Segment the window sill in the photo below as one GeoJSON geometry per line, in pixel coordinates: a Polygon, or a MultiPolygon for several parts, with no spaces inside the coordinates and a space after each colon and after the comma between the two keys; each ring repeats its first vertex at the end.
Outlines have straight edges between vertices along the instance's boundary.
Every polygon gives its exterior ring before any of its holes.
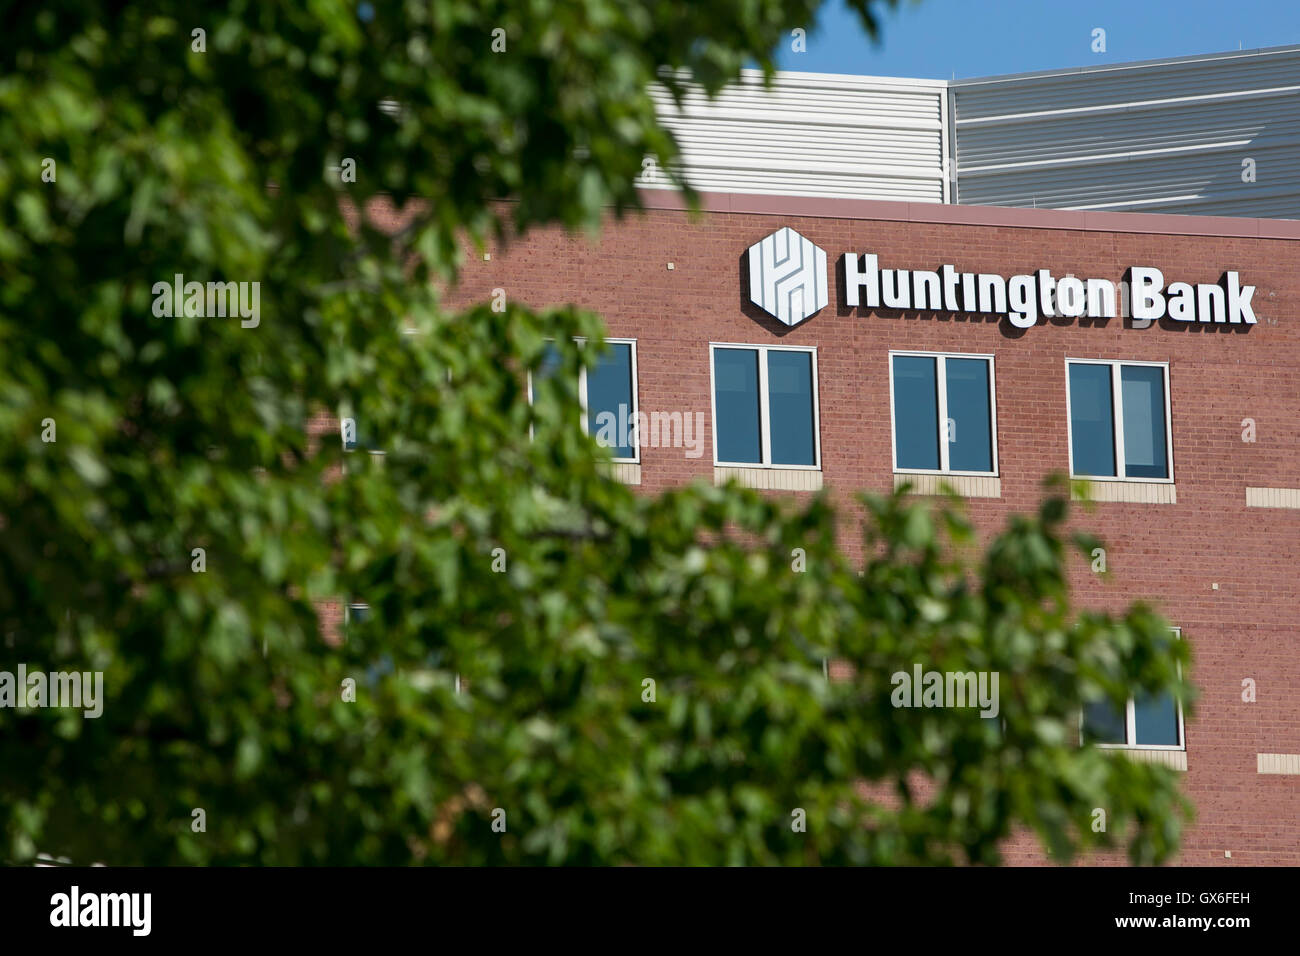
{"type": "Polygon", "coordinates": [[[641,464],[636,462],[610,462],[603,466],[606,474],[613,479],[628,485],[640,486],[642,482],[641,464]]]}
{"type": "Polygon", "coordinates": [[[714,466],[714,485],[721,485],[733,479],[745,487],[763,490],[815,491],[823,488],[823,478],[821,470],[811,469],[794,469],[751,467],[714,466]]]}
{"type": "Polygon", "coordinates": [[[905,484],[911,484],[913,493],[921,495],[940,495],[944,493],[945,486],[957,494],[969,498],[1001,498],[1000,477],[995,475],[978,476],[943,474],[920,474],[894,472],[894,486],[896,490],[905,484]]]}
{"type": "Polygon", "coordinates": [[[1300,775],[1300,754],[1281,754],[1257,753],[1257,773],[1264,774],[1300,775]]]}
{"type": "Polygon", "coordinates": [[[1246,507],[1300,509],[1300,489],[1283,488],[1246,487],[1246,507]]]}
{"type": "Polygon", "coordinates": [[[1123,754],[1136,762],[1160,765],[1179,771],[1187,771],[1187,754],[1185,749],[1142,749],[1116,746],[1101,748],[1104,752],[1111,753],[1123,754]]]}
{"type": "Polygon", "coordinates": [[[1176,487],[1173,482],[1146,482],[1138,480],[1111,480],[1095,481],[1085,478],[1071,478],[1071,499],[1077,501],[1084,500],[1085,496],[1079,493],[1076,485],[1085,484],[1088,490],[1087,499],[1096,502],[1120,502],[1158,504],[1177,504],[1176,487]]]}

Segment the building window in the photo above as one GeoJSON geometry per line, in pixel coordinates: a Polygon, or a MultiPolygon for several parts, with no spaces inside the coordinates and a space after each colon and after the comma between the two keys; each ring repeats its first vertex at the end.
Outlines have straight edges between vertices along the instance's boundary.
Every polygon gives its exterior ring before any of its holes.
{"type": "Polygon", "coordinates": [[[890,352],[890,364],[894,470],[900,472],[989,475],[997,473],[993,356],[903,352],[890,352]]]}
{"type": "MultiPolygon", "coordinates": [[[[1085,705],[1081,721],[1082,740],[1086,743],[1091,743],[1101,747],[1122,747],[1138,749],[1185,749],[1182,708],[1170,693],[1144,697],[1130,698],[1122,712],[1116,709],[1109,700],[1101,700],[1085,705]]],[[[1181,638],[1181,631],[1176,628],[1172,630],[1176,638],[1181,638]]]]}
{"type": "Polygon", "coordinates": [[[350,600],[344,604],[343,637],[346,642],[349,632],[353,626],[361,626],[369,619],[371,610],[368,604],[360,601],[350,600]]]}
{"type": "Polygon", "coordinates": [[[598,443],[610,449],[615,461],[638,461],[639,453],[636,431],[636,368],[634,342],[613,341],[609,343],[593,368],[583,371],[580,380],[580,394],[585,410],[585,426],[588,433],[595,436],[598,443]]]}
{"type": "Polygon", "coordinates": [[[1070,440],[1070,468],[1073,477],[1172,481],[1172,457],[1168,376],[1168,364],[1080,360],[1067,360],[1068,390],[1067,396],[1070,440]]]}
{"type": "Polygon", "coordinates": [[[350,452],[361,448],[373,455],[383,455],[384,451],[367,431],[359,428],[355,419],[349,415],[345,414],[340,417],[340,427],[343,451],[350,452]]]}
{"type": "Polygon", "coordinates": [[[711,363],[715,461],[717,465],[788,468],[820,468],[816,359],[815,349],[769,346],[711,345],[711,363]]]}
{"type": "MultiPolygon", "coordinates": [[[[584,433],[593,436],[602,447],[609,448],[614,462],[639,462],[639,444],[637,432],[637,377],[636,344],[634,340],[607,339],[605,348],[591,369],[581,368],[579,379],[579,398],[583,411],[581,420],[584,433]]],[[[549,344],[536,374],[539,379],[554,374],[560,363],[558,351],[549,344]]],[[[529,377],[529,400],[532,401],[532,376],[529,377]]],[[[578,339],[578,347],[585,347],[586,341],[578,339]]]]}

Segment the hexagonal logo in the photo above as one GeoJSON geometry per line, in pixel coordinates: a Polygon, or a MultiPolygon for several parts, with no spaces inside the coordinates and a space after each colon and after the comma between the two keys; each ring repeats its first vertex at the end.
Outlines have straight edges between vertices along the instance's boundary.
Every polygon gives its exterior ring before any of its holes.
{"type": "Polygon", "coordinates": [[[826,252],[788,226],[766,237],[748,249],[750,296],[752,302],[788,326],[794,326],[815,314],[828,304],[827,259],[826,252]]]}

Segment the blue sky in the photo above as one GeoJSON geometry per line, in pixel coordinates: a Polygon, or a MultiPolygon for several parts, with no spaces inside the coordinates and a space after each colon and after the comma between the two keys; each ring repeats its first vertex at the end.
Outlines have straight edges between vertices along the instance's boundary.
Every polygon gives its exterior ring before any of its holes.
{"type": "Polygon", "coordinates": [[[884,13],[881,44],[874,47],[841,0],[826,0],[816,28],[808,33],[806,53],[793,53],[787,41],[777,53],[778,67],[787,70],[946,79],[982,76],[1180,56],[1300,43],[1300,2],[1292,0],[990,0],[904,0],[899,10],[884,13]],[[1105,53],[1093,52],[1093,29],[1105,29],[1105,53]]]}

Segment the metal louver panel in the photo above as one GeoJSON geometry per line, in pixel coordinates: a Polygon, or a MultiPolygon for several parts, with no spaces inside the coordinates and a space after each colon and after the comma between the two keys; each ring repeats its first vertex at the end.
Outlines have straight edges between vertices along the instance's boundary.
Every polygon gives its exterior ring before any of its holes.
{"type": "MultiPolygon", "coordinates": [[[[761,71],[747,70],[740,81],[710,100],[701,92],[688,92],[679,110],[665,89],[655,86],[651,92],[663,123],[678,137],[685,176],[699,190],[710,191],[935,202],[946,201],[943,158],[946,150],[946,83],[934,81],[777,72],[770,88],[764,88],[761,71]]],[[[638,182],[645,187],[667,186],[667,178],[651,168],[638,182]]]]}
{"type": "Polygon", "coordinates": [[[1300,219],[1300,47],[1278,48],[1073,70],[959,81],[949,84],[955,129],[957,202],[970,204],[1300,219]]]}

